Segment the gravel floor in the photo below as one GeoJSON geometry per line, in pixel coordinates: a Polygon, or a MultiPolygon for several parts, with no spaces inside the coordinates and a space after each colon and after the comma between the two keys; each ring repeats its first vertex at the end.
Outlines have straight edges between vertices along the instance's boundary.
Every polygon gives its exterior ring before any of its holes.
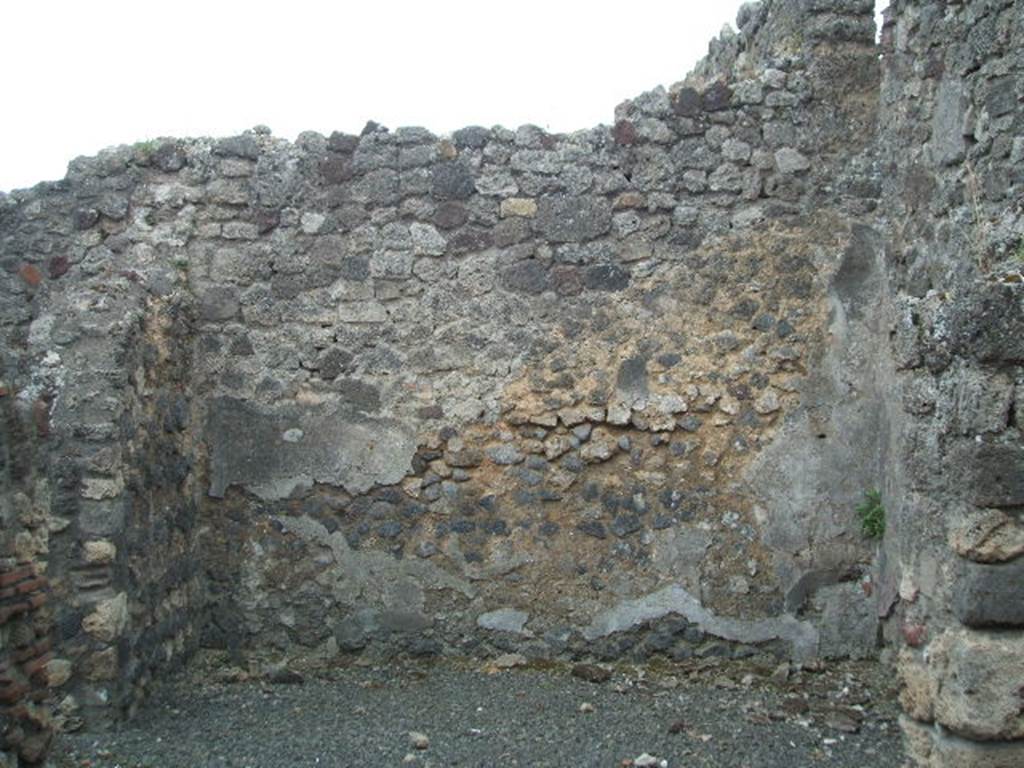
{"type": "Polygon", "coordinates": [[[745,768],[798,768],[802,766],[899,767],[902,757],[891,678],[880,666],[847,664],[771,678],[772,669],[738,665],[648,668],[619,666],[607,682],[590,682],[574,675],[571,667],[496,669],[466,662],[437,662],[429,664],[341,668],[303,682],[214,682],[219,676],[202,668],[158,690],[136,719],[113,732],[66,734],[57,742],[55,764],[61,768],[156,768],[324,766],[623,766],[647,753],[673,768],[713,766],[745,768]],[[419,731],[429,738],[427,749],[415,749],[408,732],[419,731]]]}

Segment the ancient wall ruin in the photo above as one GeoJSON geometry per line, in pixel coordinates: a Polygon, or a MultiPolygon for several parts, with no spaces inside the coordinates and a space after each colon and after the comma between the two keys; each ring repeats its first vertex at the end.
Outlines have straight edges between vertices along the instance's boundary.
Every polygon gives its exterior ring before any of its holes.
{"type": "Polygon", "coordinates": [[[1024,32],[1024,6],[1010,2],[970,3],[897,3],[890,13],[883,42],[885,68],[879,124],[879,160],[885,170],[882,203],[886,224],[887,303],[892,317],[890,354],[898,374],[892,395],[902,406],[891,433],[892,461],[886,473],[894,535],[885,537],[889,579],[882,591],[893,599],[900,628],[898,647],[911,764],[943,766],[1008,766],[1024,764],[1024,561],[1023,557],[1024,453],[1020,429],[1024,356],[1022,183],[1024,179],[1024,83],[1020,53],[1024,32]]]}
{"type": "Polygon", "coordinates": [[[1021,755],[1024,457],[1017,418],[1024,354],[1021,294],[1022,8],[1011,1],[895,2],[878,45],[870,0],[771,0],[747,7],[686,80],[619,105],[613,126],[557,136],[536,129],[467,128],[447,137],[369,124],[360,136],[304,134],[293,144],[258,129],[230,139],[152,141],[73,161],[65,180],[0,197],[0,449],[0,706],[5,706],[5,749],[36,761],[53,726],[104,721],[137,705],[152,680],[171,673],[200,645],[227,650],[234,659],[522,653],[535,658],[668,659],[765,653],[797,660],[874,656],[885,645],[899,653],[910,755],[920,765],[1017,765],[1021,755]],[[871,489],[881,492],[889,527],[880,543],[863,537],[855,509],[871,489]]]}

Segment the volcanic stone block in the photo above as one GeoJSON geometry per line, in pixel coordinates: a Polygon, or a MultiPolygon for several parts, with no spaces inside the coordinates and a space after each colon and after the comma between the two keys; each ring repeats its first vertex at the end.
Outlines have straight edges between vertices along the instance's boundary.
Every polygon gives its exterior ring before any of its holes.
{"type": "Polygon", "coordinates": [[[541,198],[538,203],[536,222],[542,233],[552,242],[565,242],[589,240],[601,236],[611,228],[611,207],[603,198],[566,195],[554,195],[541,198]]]}
{"type": "Polygon", "coordinates": [[[431,178],[431,192],[434,197],[441,200],[460,200],[469,198],[475,190],[473,174],[471,168],[464,163],[456,161],[439,164],[433,168],[431,178]]]}
{"type": "Polygon", "coordinates": [[[1017,445],[980,444],[974,451],[973,460],[975,503],[981,507],[1014,507],[1024,505],[1024,447],[1017,445]]]}
{"type": "Polygon", "coordinates": [[[930,667],[937,680],[934,714],[936,721],[960,737],[975,740],[1022,739],[1024,735],[1024,715],[1021,711],[1020,691],[1024,686],[1024,639],[1015,633],[962,630],[948,631],[929,646],[930,667]]]}
{"type": "Polygon", "coordinates": [[[954,588],[954,612],[963,624],[975,627],[998,626],[1024,626],[1024,558],[1018,558],[1008,563],[991,565],[964,561],[960,563],[960,572],[954,588]]]}

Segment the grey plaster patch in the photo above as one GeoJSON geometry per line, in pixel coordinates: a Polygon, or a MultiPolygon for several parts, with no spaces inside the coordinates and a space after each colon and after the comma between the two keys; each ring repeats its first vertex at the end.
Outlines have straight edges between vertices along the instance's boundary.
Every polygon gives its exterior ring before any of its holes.
{"type": "MultiPolygon", "coordinates": [[[[891,420],[901,417],[886,406],[886,395],[894,389],[892,364],[883,356],[870,356],[866,351],[884,345],[881,315],[874,309],[886,287],[878,263],[880,248],[876,233],[868,227],[854,226],[840,257],[829,289],[829,345],[799,390],[801,405],[787,416],[770,444],[744,470],[744,479],[758,503],[754,511],[765,543],[775,550],[775,568],[789,610],[795,610],[819,589],[841,580],[869,554],[860,538],[855,509],[869,489],[883,490],[889,459],[887,437],[892,432],[891,420]]],[[[874,635],[866,631],[855,635],[865,641],[864,654],[875,650],[874,635]]],[[[823,615],[826,622],[836,617],[823,615]]]]}
{"type": "Polygon", "coordinates": [[[452,590],[472,599],[477,591],[465,580],[442,569],[432,561],[420,558],[396,559],[390,553],[377,550],[361,551],[352,549],[340,530],[330,534],[324,525],[308,517],[274,518],[286,533],[292,533],[308,543],[318,545],[331,554],[333,564],[317,576],[318,583],[327,589],[340,604],[373,608],[376,623],[409,632],[428,626],[431,621],[425,611],[425,592],[433,590],[452,590]]]}
{"type": "Polygon", "coordinates": [[[700,566],[712,541],[711,535],[704,531],[682,526],[655,532],[652,547],[652,562],[659,572],[671,577],[685,588],[698,593],[700,586],[700,566]]]}
{"type": "Polygon", "coordinates": [[[230,397],[220,397],[210,402],[206,433],[210,458],[210,497],[222,498],[231,485],[241,486],[266,499],[286,498],[298,487],[321,483],[342,486],[351,493],[363,493],[376,484],[396,484],[406,475],[416,448],[414,437],[396,420],[353,414],[337,404],[303,405],[293,403],[267,410],[230,397]],[[287,439],[294,436],[300,432],[302,440],[287,439]]]}
{"type": "Polygon", "coordinates": [[[702,631],[721,638],[746,643],[757,643],[777,639],[791,643],[793,659],[797,662],[816,658],[819,639],[818,631],[811,623],[787,616],[756,620],[745,620],[716,616],[703,606],[697,598],[678,585],[671,585],[637,599],[623,601],[612,608],[597,615],[583,631],[583,636],[588,640],[593,640],[630,629],[644,623],[672,614],[677,614],[698,625],[702,631]]]}
{"type": "Polygon", "coordinates": [[[870,658],[877,647],[879,625],[875,609],[875,602],[865,594],[859,582],[846,582],[819,589],[815,596],[815,605],[822,611],[819,651],[822,658],[870,658]]]}
{"type": "Polygon", "coordinates": [[[966,101],[961,80],[953,78],[944,78],[939,84],[936,95],[936,101],[932,121],[932,136],[930,147],[933,159],[940,164],[952,164],[962,159],[965,146],[964,133],[964,120],[966,109],[966,101]]]}
{"type": "Polygon", "coordinates": [[[833,288],[850,319],[859,319],[876,307],[877,302],[872,300],[879,295],[878,274],[875,262],[875,254],[881,250],[878,234],[868,226],[854,225],[851,229],[851,239],[843,255],[840,266],[833,279],[833,288]]]}

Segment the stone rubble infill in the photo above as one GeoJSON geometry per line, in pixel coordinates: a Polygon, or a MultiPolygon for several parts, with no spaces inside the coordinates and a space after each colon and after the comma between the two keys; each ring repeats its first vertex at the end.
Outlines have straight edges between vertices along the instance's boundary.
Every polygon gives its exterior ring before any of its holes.
{"type": "Polygon", "coordinates": [[[300,766],[660,766],[694,768],[717,766],[776,768],[817,765],[884,768],[902,765],[902,756],[891,675],[880,665],[840,664],[815,672],[795,668],[787,683],[772,682],[772,666],[704,663],[651,668],[617,665],[607,680],[596,684],[569,674],[569,668],[536,666],[498,671],[475,662],[444,661],[431,664],[333,669],[298,686],[263,682],[217,683],[212,664],[160,689],[138,717],[115,732],[67,734],[57,744],[56,768],[163,768],[180,767],[268,768],[300,766]]]}

